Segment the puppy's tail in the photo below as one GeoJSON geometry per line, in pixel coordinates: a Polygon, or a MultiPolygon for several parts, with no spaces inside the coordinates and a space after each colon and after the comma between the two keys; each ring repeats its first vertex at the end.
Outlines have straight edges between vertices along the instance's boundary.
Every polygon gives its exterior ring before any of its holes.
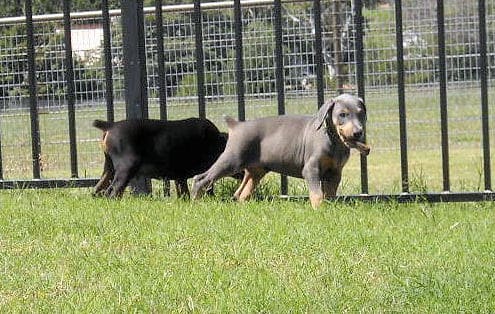
{"type": "Polygon", "coordinates": [[[105,132],[113,126],[113,122],[111,122],[100,120],[94,120],[92,124],[95,127],[105,132]]]}
{"type": "Polygon", "coordinates": [[[224,119],[227,124],[227,126],[229,130],[236,126],[239,122],[240,121],[238,121],[233,118],[229,116],[225,116],[224,119]]]}

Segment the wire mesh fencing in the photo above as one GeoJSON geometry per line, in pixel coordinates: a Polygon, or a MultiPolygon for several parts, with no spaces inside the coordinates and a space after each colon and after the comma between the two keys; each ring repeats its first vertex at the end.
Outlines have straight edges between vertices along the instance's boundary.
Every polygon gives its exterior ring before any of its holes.
{"type": "MultiPolygon", "coordinates": [[[[436,3],[426,0],[402,0],[404,65],[407,110],[408,144],[414,189],[441,189],[437,171],[441,163],[441,140],[439,100],[438,43],[436,3]]],[[[478,9],[476,1],[445,1],[446,64],[448,85],[449,143],[452,150],[451,165],[455,190],[480,189],[481,127],[478,9]]],[[[367,1],[364,10],[364,46],[366,98],[368,109],[368,139],[374,148],[369,160],[371,185],[375,192],[389,191],[400,185],[400,168],[398,150],[400,140],[398,105],[396,27],[393,1],[367,1]],[[389,175],[384,182],[382,173],[385,166],[389,175]]],[[[43,178],[62,178],[70,175],[63,23],[62,15],[35,18],[35,37],[38,105],[40,114],[41,153],[39,157],[43,178]]],[[[29,112],[25,26],[22,19],[0,19],[0,134],[3,179],[30,178],[32,165],[29,112]]],[[[100,133],[90,125],[94,118],[105,119],[105,80],[102,20],[101,12],[82,12],[72,19],[72,41],[75,81],[77,139],[80,177],[96,177],[101,171],[102,155],[98,144],[100,133]]],[[[235,62],[234,10],[223,3],[207,6],[202,10],[203,48],[207,117],[224,130],[222,115],[237,116],[235,62]]],[[[246,119],[277,114],[274,19],[273,4],[262,2],[242,7],[242,18],[246,111],[246,119]]],[[[282,4],[285,106],[288,114],[311,114],[317,110],[316,74],[314,45],[315,29],[311,1],[289,1],[282,4]]],[[[178,119],[198,115],[195,32],[192,6],[164,6],[163,14],[166,90],[168,119],[178,119]]],[[[344,0],[322,1],[323,46],[325,94],[327,99],[341,92],[356,93],[356,31],[354,21],[354,1],[344,0]]],[[[113,95],[116,120],[125,118],[122,29],[119,12],[113,11],[110,18],[113,95]]],[[[145,26],[150,118],[159,118],[159,77],[155,20],[152,8],[146,8],[145,26]]],[[[495,0],[486,0],[488,78],[495,76],[495,0]]],[[[349,178],[357,177],[358,166],[355,160],[349,166],[349,178]]],[[[494,109],[491,105],[489,121],[494,121],[494,109]]],[[[492,147],[495,136],[493,126],[490,131],[492,147]]]]}

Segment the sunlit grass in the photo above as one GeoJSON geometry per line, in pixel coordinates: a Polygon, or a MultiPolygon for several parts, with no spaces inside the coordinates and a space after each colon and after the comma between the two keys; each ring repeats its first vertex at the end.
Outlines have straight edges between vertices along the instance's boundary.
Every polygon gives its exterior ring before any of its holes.
{"type": "Polygon", "coordinates": [[[121,201],[91,198],[87,189],[33,190],[0,191],[0,311],[5,312],[103,312],[114,311],[135,312],[354,312],[491,312],[495,307],[493,292],[495,288],[493,238],[495,231],[494,203],[425,204],[367,203],[329,203],[314,211],[306,201],[259,200],[241,204],[215,198],[193,202],[155,196],[151,198],[124,197],[121,201]]]}

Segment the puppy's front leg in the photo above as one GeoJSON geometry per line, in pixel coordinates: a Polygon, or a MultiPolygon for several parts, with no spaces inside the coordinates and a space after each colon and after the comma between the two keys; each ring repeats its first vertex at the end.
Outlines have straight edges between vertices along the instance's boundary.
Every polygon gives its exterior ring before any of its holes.
{"type": "Polygon", "coordinates": [[[333,197],[335,197],[339,184],[340,183],[342,174],[340,169],[335,169],[333,170],[328,170],[324,175],[322,181],[322,189],[324,193],[324,198],[333,197]]]}
{"type": "Polygon", "coordinates": [[[316,208],[320,206],[322,202],[324,197],[323,192],[321,186],[320,175],[319,164],[317,160],[316,161],[310,160],[303,169],[302,174],[308,185],[310,201],[313,208],[316,208]]]}

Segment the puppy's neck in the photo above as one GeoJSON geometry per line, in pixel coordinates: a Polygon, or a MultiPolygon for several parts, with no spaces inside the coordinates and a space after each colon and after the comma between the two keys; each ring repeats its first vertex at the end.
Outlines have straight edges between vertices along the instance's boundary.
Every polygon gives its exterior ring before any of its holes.
{"type": "Polygon", "coordinates": [[[325,119],[324,123],[324,127],[325,131],[331,142],[334,145],[338,148],[344,150],[348,150],[350,149],[346,144],[342,137],[335,126],[330,119],[325,119]]]}

